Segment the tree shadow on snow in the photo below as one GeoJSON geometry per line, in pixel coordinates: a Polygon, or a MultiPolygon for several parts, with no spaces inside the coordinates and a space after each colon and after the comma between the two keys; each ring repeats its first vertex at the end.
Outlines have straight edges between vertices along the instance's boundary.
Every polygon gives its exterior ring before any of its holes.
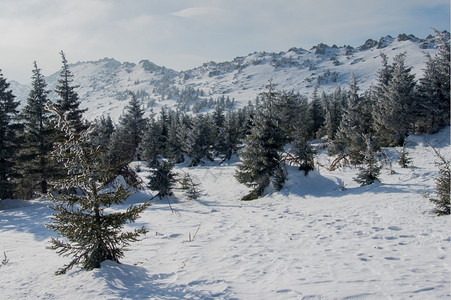
{"type": "Polygon", "coordinates": [[[149,275],[147,271],[144,267],[120,264],[110,261],[104,261],[102,267],[97,271],[95,276],[102,279],[106,282],[109,291],[114,297],[131,299],[212,299],[213,295],[206,291],[198,291],[190,289],[188,285],[179,285],[172,283],[161,283],[160,281],[174,276],[174,274],[159,274],[149,275]]]}
{"type": "Polygon", "coordinates": [[[322,175],[316,170],[310,172],[307,176],[303,176],[303,172],[294,172],[294,174],[288,176],[288,180],[285,186],[280,192],[283,195],[288,197],[291,195],[321,197],[341,197],[349,195],[356,195],[368,193],[382,193],[386,194],[399,193],[406,193],[410,194],[415,193],[422,193],[415,184],[389,184],[378,182],[376,182],[368,186],[347,188],[344,182],[340,178],[334,177],[327,177],[322,175]]]}
{"type": "Polygon", "coordinates": [[[0,212],[1,216],[0,221],[0,232],[5,231],[14,230],[18,232],[24,232],[33,234],[36,240],[41,241],[50,238],[54,233],[54,232],[46,228],[45,224],[50,223],[51,222],[50,217],[53,212],[49,206],[49,201],[44,201],[34,200],[30,201],[17,199],[7,199],[0,202],[0,212]]]}

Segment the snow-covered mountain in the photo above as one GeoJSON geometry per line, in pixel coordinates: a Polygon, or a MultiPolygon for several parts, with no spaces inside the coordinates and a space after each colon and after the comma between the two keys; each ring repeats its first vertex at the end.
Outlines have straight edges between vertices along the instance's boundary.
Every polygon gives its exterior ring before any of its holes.
{"type": "MultiPolygon", "coordinates": [[[[75,83],[80,86],[77,90],[81,99],[83,108],[88,108],[85,118],[92,119],[103,114],[109,114],[112,118],[117,120],[130,99],[129,91],[134,92],[141,99],[146,110],[158,112],[162,106],[177,107],[182,110],[193,111],[203,111],[213,108],[212,103],[220,98],[234,100],[234,108],[246,105],[265,89],[270,79],[281,90],[292,90],[308,97],[317,84],[320,91],[331,92],[338,86],[348,87],[352,72],[358,77],[360,90],[364,91],[374,83],[377,76],[377,71],[381,66],[380,54],[385,53],[390,60],[399,53],[407,52],[406,64],[410,66],[417,79],[422,77],[427,53],[434,54],[436,50],[435,36],[430,35],[423,40],[412,35],[401,34],[397,38],[386,36],[376,40],[369,39],[362,45],[358,47],[319,44],[311,49],[294,48],[278,53],[257,52],[225,62],[209,62],[190,70],[178,72],[155,64],[145,59],[138,63],[120,62],[111,58],[105,58],[97,61],[81,62],[70,65],[70,69],[74,75],[75,83]]],[[[29,89],[14,82],[12,87],[18,98],[24,103],[29,89]]],[[[58,71],[47,78],[48,86],[52,91],[58,81],[58,71]]]]}

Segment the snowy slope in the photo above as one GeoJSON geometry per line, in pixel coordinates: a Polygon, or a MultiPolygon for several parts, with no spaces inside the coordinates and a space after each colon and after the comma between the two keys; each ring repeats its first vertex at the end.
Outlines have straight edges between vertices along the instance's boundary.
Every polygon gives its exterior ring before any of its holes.
{"type": "MultiPolygon", "coordinates": [[[[320,154],[318,165],[324,165],[306,177],[294,169],[289,169],[289,180],[283,190],[252,202],[240,202],[239,198],[248,191],[234,179],[235,163],[187,168],[182,165],[177,168],[190,173],[205,191],[199,201],[188,201],[178,194],[179,200],[171,203],[176,212],[172,213],[166,201],[157,202],[147,210],[133,227],[145,226],[150,232],[140,242],[133,244],[121,264],[104,261],[102,268],[88,272],[76,268],[61,276],[54,276],[53,272],[67,262],[68,258],[59,257],[53,251],[45,249],[54,233],[44,227],[52,212],[46,199],[34,201],[9,200],[0,203],[0,255],[4,252],[8,260],[0,266],[0,299],[409,299],[449,299],[451,295],[451,247],[450,216],[438,217],[432,214],[433,205],[422,196],[424,191],[433,193],[437,171],[433,151],[428,146],[429,142],[449,159],[451,150],[449,127],[434,136],[409,136],[406,146],[414,166],[408,169],[401,169],[396,162],[400,148],[388,148],[384,150],[393,163],[394,175],[390,174],[388,164],[382,171],[382,182],[361,188],[352,180],[357,171],[351,167],[330,172],[326,168],[332,159],[320,154]]],[[[153,193],[146,190],[137,193],[117,209],[148,200],[153,193]]],[[[147,176],[147,169],[141,164],[140,176],[147,176]]]]}
{"type": "MultiPolygon", "coordinates": [[[[370,40],[360,47],[343,46],[339,47],[320,44],[309,50],[298,48],[292,48],[285,52],[276,53],[256,52],[243,57],[237,57],[233,61],[217,63],[209,62],[191,70],[179,72],[158,66],[146,59],[136,64],[126,62],[122,63],[115,60],[106,58],[98,61],[82,62],[70,65],[76,84],[80,86],[78,90],[83,108],[89,108],[86,117],[91,120],[102,114],[110,114],[114,121],[118,119],[129,99],[128,90],[138,94],[147,112],[151,110],[158,112],[163,105],[174,107],[180,98],[180,92],[191,88],[204,92],[197,99],[193,99],[190,104],[202,99],[216,99],[222,96],[228,96],[235,99],[237,108],[246,105],[265,89],[270,79],[281,90],[293,90],[308,97],[318,83],[320,91],[331,92],[338,86],[348,87],[352,73],[356,73],[361,91],[368,89],[374,82],[381,64],[380,53],[386,53],[390,61],[399,53],[407,52],[406,64],[411,67],[417,79],[423,76],[426,53],[435,54],[435,38],[431,36],[425,39],[420,39],[413,36],[400,35],[396,38],[388,36],[382,38],[378,41],[370,40]]],[[[15,85],[17,89],[16,95],[22,100],[26,99],[28,89],[15,85]]],[[[49,88],[53,90],[58,78],[58,72],[47,78],[49,88]]]]}

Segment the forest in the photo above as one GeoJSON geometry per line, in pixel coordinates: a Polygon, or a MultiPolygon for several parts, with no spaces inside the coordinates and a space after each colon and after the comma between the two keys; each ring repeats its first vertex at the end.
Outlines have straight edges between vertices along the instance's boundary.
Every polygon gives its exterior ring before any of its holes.
{"type": "MultiPolygon", "coordinates": [[[[121,174],[130,186],[138,187],[143,184],[129,166],[132,161],[144,161],[152,171],[146,184],[160,199],[171,195],[176,183],[183,181],[189,187],[192,197],[196,198],[196,186],[187,178],[180,178],[173,170],[175,165],[185,162],[192,167],[217,159],[220,164],[236,156],[240,158],[235,175],[236,180],[249,188],[249,193],[240,199],[246,201],[257,199],[269,191],[283,189],[287,176],[287,166],[295,166],[306,175],[315,168],[315,149],[312,145],[313,140],[320,141],[334,160],[331,169],[345,163],[360,169],[354,180],[364,187],[378,180],[383,156],[380,147],[403,146],[409,134],[433,134],[450,124],[450,45],[439,32],[438,55],[428,57],[423,76],[416,81],[410,67],[405,64],[406,53],[399,54],[391,61],[383,54],[376,84],[367,90],[361,91],[355,75],[349,87],[340,87],[328,95],[317,88],[310,99],[291,91],[280,90],[269,81],[265,91],[256,96],[255,100],[244,108],[236,109],[219,101],[211,113],[189,114],[180,110],[162,109],[159,113],[144,118],[143,105],[135,94],[130,93],[128,104],[117,125],[107,116],[100,116],[92,122],[84,120],[76,85],[64,53],[61,51],[62,66],[56,90],[59,99],[53,103],[48,97],[49,91],[36,61],[32,73],[32,86],[25,107],[19,111],[19,105],[6,79],[0,72],[0,199],[31,199],[46,194],[55,204],[56,213],[51,227],[79,245],[85,245],[101,236],[111,237],[106,246],[98,245],[88,255],[81,250],[54,238],[52,248],[60,253],[73,252],[76,258],[59,273],[81,262],[86,269],[99,267],[99,260],[110,259],[118,262],[123,255],[121,248],[145,232],[144,228],[120,235],[114,230],[104,235],[111,228],[119,228],[127,222],[134,221],[149,204],[131,206],[125,213],[115,215],[105,221],[96,236],[81,240],[72,233],[77,227],[68,227],[68,223],[80,224],[90,208],[94,219],[107,218],[103,208],[126,200],[130,194],[126,189],[108,190],[108,184],[121,174]],[[82,209],[74,210],[75,203],[82,209]]],[[[437,181],[438,199],[430,199],[437,205],[436,214],[449,214],[449,161],[438,153],[441,162],[440,177],[437,181]]],[[[404,152],[398,163],[406,168],[409,164],[408,153],[404,152]]]]}

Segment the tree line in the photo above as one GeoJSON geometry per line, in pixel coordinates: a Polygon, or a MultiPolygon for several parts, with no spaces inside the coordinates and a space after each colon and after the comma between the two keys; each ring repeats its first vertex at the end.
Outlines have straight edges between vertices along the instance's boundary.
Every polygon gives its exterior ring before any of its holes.
{"type": "MultiPolygon", "coordinates": [[[[283,188],[287,176],[286,165],[293,165],[306,174],[314,169],[314,152],[310,140],[317,138],[325,139],[329,154],[337,157],[333,165],[346,161],[359,166],[360,170],[355,180],[362,185],[368,185],[377,180],[381,166],[375,158],[382,146],[403,146],[407,136],[412,133],[433,133],[448,125],[450,116],[450,46],[443,34],[438,33],[438,55],[428,57],[423,77],[416,82],[410,67],[405,65],[406,54],[398,54],[390,64],[385,55],[381,55],[382,65],[375,85],[363,93],[359,92],[358,79],[354,74],[348,89],[337,88],[333,93],[320,95],[316,88],[310,100],[293,91],[278,91],[270,81],[266,91],[258,95],[254,103],[237,110],[227,110],[220,102],[212,113],[192,115],[163,107],[159,113],[145,117],[143,106],[138,97],[131,92],[129,103],[116,125],[109,116],[102,116],[91,122],[85,121],[73,77],[63,52],[61,52],[62,66],[56,88],[58,98],[54,103],[49,100],[45,80],[35,61],[32,73],[32,86],[25,107],[19,112],[19,104],[4,77],[0,72],[0,199],[19,197],[29,199],[38,194],[47,195],[55,204],[51,223],[47,227],[60,233],[66,239],[52,238],[49,248],[64,256],[71,256],[72,260],[56,272],[62,274],[79,263],[85,269],[99,268],[101,262],[108,259],[119,262],[128,245],[147,232],[144,227],[124,233],[123,228],[127,222],[134,222],[151,203],[132,205],[123,212],[106,213],[105,208],[122,203],[132,194],[132,190],[122,186],[111,188],[109,184],[120,174],[132,185],[140,184],[128,164],[135,160],[145,161],[151,169],[147,185],[161,198],[171,195],[177,176],[173,170],[175,164],[186,162],[188,166],[197,166],[205,161],[218,159],[222,163],[237,155],[240,159],[235,176],[237,180],[251,189],[241,200],[253,200],[263,195],[268,189],[279,190],[283,188]]],[[[437,197],[429,199],[437,205],[436,214],[450,214],[450,162],[437,151],[440,178],[436,179],[437,197]]],[[[192,186],[187,192],[194,198],[198,197],[199,191],[188,175],[179,180],[183,186],[192,186]]],[[[399,162],[404,167],[409,165],[408,154],[403,150],[399,162]]]]}
{"type": "Polygon", "coordinates": [[[53,105],[48,97],[45,80],[36,63],[32,72],[32,88],[22,111],[18,111],[18,104],[4,77],[0,74],[0,86],[1,120],[0,195],[1,199],[16,197],[31,198],[37,193],[46,194],[53,179],[60,178],[64,172],[59,165],[50,159],[54,144],[63,138],[55,123],[56,117],[47,109],[50,103],[66,117],[75,132],[89,131],[91,143],[100,149],[102,163],[115,174],[122,174],[126,177],[132,173],[127,166],[132,160],[145,160],[154,171],[150,179],[151,187],[164,194],[170,192],[171,180],[169,175],[173,166],[188,159],[188,166],[196,166],[207,160],[219,159],[224,162],[236,154],[241,158],[236,173],[236,179],[253,190],[242,199],[256,199],[269,187],[281,189],[286,177],[285,165],[294,164],[306,173],[313,169],[314,153],[309,141],[315,138],[326,137],[329,155],[338,155],[361,167],[361,172],[355,180],[363,185],[372,183],[378,177],[378,167],[373,155],[383,146],[402,146],[409,133],[432,133],[449,124],[450,115],[449,44],[444,33],[437,32],[438,52],[435,56],[428,56],[423,77],[416,81],[410,67],[405,64],[406,53],[399,54],[390,63],[386,55],[381,54],[381,67],[378,72],[377,82],[368,90],[360,92],[357,78],[354,74],[348,89],[339,88],[327,95],[316,88],[310,100],[293,91],[279,91],[270,83],[267,90],[259,95],[254,102],[243,108],[232,110],[218,104],[212,113],[190,115],[182,111],[163,107],[159,113],[144,117],[144,108],[138,97],[130,92],[130,101],[116,125],[109,116],[102,116],[89,123],[84,120],[76,85],[63,52],[61,52],[62,65],[56,90],[58,98],[53,105]]]}

